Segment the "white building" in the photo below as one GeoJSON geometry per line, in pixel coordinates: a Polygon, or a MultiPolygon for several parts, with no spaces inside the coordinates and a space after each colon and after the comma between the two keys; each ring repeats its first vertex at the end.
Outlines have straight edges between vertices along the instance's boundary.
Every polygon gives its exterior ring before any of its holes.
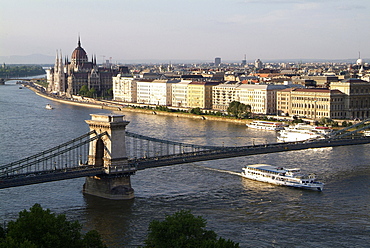
{"type": "Polygon", "coordinates": [[[286,85],[259,84],[241,84],[237,89],[237,101],[247,105],[251,105],[251,112],[258,114],[276,114],[277,110],[276,102],[277,96],[276,91],[284,89],[289,87],[286,85]]]}
{"type": "Polygon", "coordinates": [[[126,76],[119,74],[117,76],[112,78],[113,82],[113,100],[125,102],[129,102],[133,103],[137,102],[137,81],[134,77],[130,76],[126,76]]]}
{"type": "Polygon", "coordinates": [[[193,81],[189,80],[180,80],[182,81],[174,84],[172,84],[172,106],[177,107],[184,107],[184,108],[188,107],[187,99],[188,97],[188,85],[193,81]]]}
{"type": "Polygon", "coordinates": [[[212,94],[212,101],[213,109],[216,110],[226,111],[229,105],[232,101],[239,101],[238,97],[237,96],[237,88],[242,84],[239,82],[232,81],[224,83],[214,86],[213,85],[212,94]]]}
{"type": "Polygon", "coordinates": [[[261,60],[259,59],[255,60],[255,63],[254,64],[256,69],[258,70],[263,68],[263,64],[261,60]]]}
{"type": "Polygon", "coordinates": [[[180,82],[177,80],[138,80],[137,83],[137,103],[141,103],[155,105],[168,106],[172,106],[172,84],[180,82]]]}

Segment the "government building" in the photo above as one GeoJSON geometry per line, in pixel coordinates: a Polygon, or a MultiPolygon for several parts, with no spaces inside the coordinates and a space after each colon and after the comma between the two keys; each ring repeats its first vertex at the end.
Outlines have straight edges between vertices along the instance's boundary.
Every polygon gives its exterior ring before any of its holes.
{"type": "Polygon", "coordinates": [[[67,58],[63,59],[61,54],[57,53],[54,67],[47,71],[48,92],[61,96],[72,97],[72,95],[79,95],[82,86],[87,86],[88,90],[94,89],[96,96],[109,96],[108,91],[113,87],[112,77],[123,71],[124,73],[128,73],[127,67],[118,68],[114,69],[110,67],[103,67],[97,66],[96,57],[92,57],[91,61],[89,61],[86,51],[82,48],[80,39],[79,37],[77,46],[72,53],[70,62],[67,58]]]}

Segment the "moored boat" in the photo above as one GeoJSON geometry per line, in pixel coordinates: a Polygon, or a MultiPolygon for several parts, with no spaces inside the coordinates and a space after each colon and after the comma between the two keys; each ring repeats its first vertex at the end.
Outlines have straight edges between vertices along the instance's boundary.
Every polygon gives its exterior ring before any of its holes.
{"type": "Polygon", "coordinates": [[[318,139],[323,139],[327,138],[330,134],[332,130],[328,127],[320,126],[314,126],[300,123],[293,126],[285,127],[284,130],[279,131],[277,138],[279,141],[286,142],[293,142],[309,140],[318,139]]]}
{"type": "Polygon", "coordinates": [[[365,130],[362,132],[363,136],[365,136],[369,137],[370,135],[370,130],[365,130]]]}
{"type": "Polygon", "coordinates": [[[314,174],[310,174],[308,175],[301,172],[299,168],[289,169],[283,168],[265,164],[255,164],[253,165],[248,165],[243,168],[241,175],[246,178],[258,181],[265,182],[277,185],[299,188],[312,190],[323,191],[324,183],[316,181],[316,178],[314,174]]]}
{"type": "Polygon", "coordinates": [[[284,123],[280,122],[262,121],[254,121],[245,125],[249,128],[251,128],[265,130],[271,130],[276,131],[283,130],[285,125],[284,123]]]}

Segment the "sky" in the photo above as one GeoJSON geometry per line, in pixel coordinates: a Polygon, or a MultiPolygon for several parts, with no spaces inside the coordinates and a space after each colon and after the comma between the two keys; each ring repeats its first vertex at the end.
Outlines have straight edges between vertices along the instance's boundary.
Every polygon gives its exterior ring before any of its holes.
{"type": "Polygon", "coordinates": [[[362,59],[370,58],[370,0],[364,0],[191,0],[20,0],[0,0],[0,56],[41,54],[55,57],[56,51],[61,51],[63,55],[69,57],[77,46],[78,36],[90,59],[94,54],[99,62],[111,58],[111,62],[152,61],[198,61],[213,62],[215,57],[220,57],[224,61],[241,61],[245,55],[249,63],[259,58],[263,61],[291,59],[295,60],[312,59],[328,60],[343,59],[357,59],[360,51],[362,59]]]}

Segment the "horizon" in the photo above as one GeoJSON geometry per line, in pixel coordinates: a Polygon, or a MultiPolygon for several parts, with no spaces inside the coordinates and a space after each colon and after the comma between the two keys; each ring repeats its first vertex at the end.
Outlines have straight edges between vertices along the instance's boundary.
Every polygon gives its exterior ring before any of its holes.
{"type": "Polygon", "coordinates": [[[132,61],[198,61],[211,62],[218,56],[224,61],[242,61],[246,55],[246,61],[254,61],[258,58],[262,61],[300,60],[346,60],[359,57],[370,58],[370,34],[368,30],[370,1],[356,0],[349,2],[345,0],[329,0],[325,1],[313,0],[229,0],[176,1],[162,0],[155,1],[143,0],[134,1],[124,0],[83,0],[79,1],[65,0],[50,2],[45,0],[33,1],[26,0],[12,1],[0,0],[2,5],[1,16],[0,58],[29,56],[39,54],[55,58],[56,51],[61,51],[64,56],[70,57],[77,45],[78,37],[89,58],[95,55],[99,64],[107,60],[128,63],[132,61]]]}
{"type": "MultiPolygon", "coordinates": [[[[0,56],[0,64],[17,65],[29,65],[33,64],[38,65],[54,65],[55,61],[55,56],[49,56],[41,54],[32,54],[24,56],[18,55],[4,56],[0,56]],[[39,57],[41,58],[34,58],[39,57]]],[[[110,61],[111,64],[209,64],[214,63],[214,58],[209,60],[196,60],[198,59],[188,60],[175,59],[173,60],[157,59],[129,60],[125,61],[125,60],[110,61]]],[[[341,59],[268,59],[261,61],[264,63],[291,63],[295,64],[300,63],[348,63],[355,64],[358,58],[345,58],[341,59]]],[[[241,63],[241,60],[221,60],[221,64],[232,64],[241,63]]],[[[365,63],[369,63],[370,58],[361,58],[365,63]]],[[[256,61],[247,60],[247,64],[252,64],[256,61]]],[[[98,60],[98,64],[104,64],[103,61],[99,62],[98,60]]]]}

